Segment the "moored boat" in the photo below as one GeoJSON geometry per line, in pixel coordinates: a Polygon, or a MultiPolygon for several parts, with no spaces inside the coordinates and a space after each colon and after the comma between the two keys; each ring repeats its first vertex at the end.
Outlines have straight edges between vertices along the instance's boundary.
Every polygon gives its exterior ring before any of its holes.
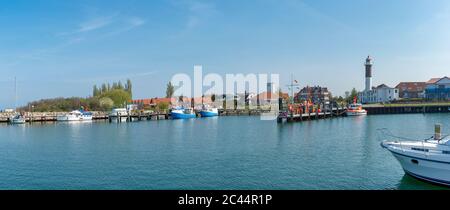
{"type": "Polygon", "coordinates": [[[91,121],[93,118],[93,116],[91,112],[82,111],[76,110],[73,111],[67,114],[57,116],[57,121],[91,121]]]}
{"type": "Polygon", "coordinates": [[[9,123],[12,124],[24,124],[26,121],[24,117],[22,117],[24,116],[20,114],[16,114],[16,115],[11,118],[10,117],[9,123]]]}
{"type": "Polygon", "coordinates": [[[196,115],[193,109],[191,108],[175,108],[171,110],[171,115],[172,119],[187,119],[196,118],[196,115]]]}
{"type": "Polygon", "coordinates": [[[442,137],[440,133],[440,126],[435,126],[439,128],[439,132],[436,132],[435,136],[429,139],[423,140],[387,139],[382,142],[381,146],[391,152],[401,165],[406,174],[421,180],[443,185],[450,186],[450,136],[446,136],[442,137]]]}
{"type": "Polygon", "coordinates": [[[108,116],[111,123],[112,122],[123,122],[127,120],[128,112],[129,111],[125,108],[115,108],[110,112],[108,116]]]}
{"type": "Polygon", "coordinates": [[[202,118],[203,117],[214,117],[219,115],[218,109],[216,108],[214,108],[204,105],[203,106],[200,112],[199,112],[202,118]]]}
{"type": "Polygon", "coordinates": [[[346,112],[347,116],[356,116],[367,115],[367,112],[364,108],[363,110],[362,104],[358,103],[357,104],[356,98],[355,98],[352,104],[349,105],[346,112]]]}

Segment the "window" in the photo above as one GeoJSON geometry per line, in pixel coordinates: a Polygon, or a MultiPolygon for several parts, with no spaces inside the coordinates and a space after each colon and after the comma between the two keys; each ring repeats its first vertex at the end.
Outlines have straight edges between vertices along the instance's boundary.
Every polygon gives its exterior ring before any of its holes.
{"type": "Polygon", "coordinates": [[[429,152],[429,150],[428,149],[418,148],[410,148],[413,150],[418,151],[429,152]]]}
{"type": "Polygon", "coordinates": [[[442,151],[443,154],[450,154],[450,151],[442,151]]]}

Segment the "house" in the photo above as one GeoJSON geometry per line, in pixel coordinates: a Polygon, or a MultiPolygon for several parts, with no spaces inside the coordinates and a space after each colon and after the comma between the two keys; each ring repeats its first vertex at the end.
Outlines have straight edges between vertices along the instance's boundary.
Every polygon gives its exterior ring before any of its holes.
{"type": "Polygon", "coordinates": [[[328,88],[326,87],[314,86],[312,87],[308,86],[303,88],[300,91],[294,95],[294,102],[296,103],[300,103],[306,101],[310,101],[315,104],[319,104],[323,103],[328,104],[330,100],[331,94],[328,90],[328,88]]]}
{"type": "Polygon", "coordinates": [[[359,93],[358,94],[358,98],[360,103],[365,103],[363,104],[372,103],[385,103],[397,100],[399,99],[399,91],[397,88],[393,88],[383,84],[380,85],[371,89],[372,90],[366,91],[366,90],[359,93]]]}
{"type": "Polygon", "coordinates": [[[161,103],[166,103],[170,105],[171,103],[172,105],[172,98],[152,98],[148,99],[140,99],[132,100],[132,103],[139,106],[137,107],[140,109],[141,109],[145,107],[151,107],[153,108],[157,106],[161,103]]]}
{"type": "Polygon", "coordinates": [[[427,100],[438,101],[446,101],[450,100],[450,78],[448,77],[444,77],[440,78],[433,78],[429,80],[426,84],[425,92],[425,96],[427,100]]]}
{"type": "Polygon", "coordinates": [[[424,98],[425,96],[425,90],[427,83],[425,82],[401,82],[394,88],[397,88],[399,91],[399,98],[409,99],[414,98],[424,98]]]}

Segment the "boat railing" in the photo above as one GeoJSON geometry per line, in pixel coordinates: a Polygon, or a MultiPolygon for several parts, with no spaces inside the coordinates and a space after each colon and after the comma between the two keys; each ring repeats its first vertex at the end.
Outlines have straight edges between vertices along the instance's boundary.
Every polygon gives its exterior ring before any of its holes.
{"type": "MultiPolygon", "coordinates": [[[[430,137],[422,139],[415,139],[402,136],[394,135],[390,130],[386,128],[381,128],[383,129],[377,129],[378,139],[382,141],[389,140],[393,140],[394,142],[399,144],[401,150],[405,152],[405,149],[404,142],[408,141],[409,142],[419,142],[421,143],[420,150],[426,155],[431,151],[435,151],[441,153],[445,151],[450,153],[450,145],[440,143],[441,140],[448,139],[450,136],[449,134],[442,135],[442,137],[437,141],[431,141],[429,140],[434,140],[434,134],[430,135],[430,137]],[[426,145],[424,144],[438,145],[442,148],[446,148],[447,149],[440,149],[437,147],[426,147],[426,145]]],[[[410,145],[407,149],[411,149],[410,145]]]]}

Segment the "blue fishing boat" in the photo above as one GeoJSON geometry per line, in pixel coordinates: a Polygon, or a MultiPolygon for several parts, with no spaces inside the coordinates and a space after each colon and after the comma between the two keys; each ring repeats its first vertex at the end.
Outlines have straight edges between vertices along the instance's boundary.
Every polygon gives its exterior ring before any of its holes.
{"type": "Polygon", "coordinates": [[[176,108],[171,111],[171,115],[172,119],[185,119],[196,118],[196,115],[193,109],[191,108],[176,108]]]}
{"type": "Polygon", "coordinates": [[[204,105],[202,108],[202,110],[200,112],[201,117],[214,117],[219,115],[218,110],[217,108],[212,108],[204,105]]]}

